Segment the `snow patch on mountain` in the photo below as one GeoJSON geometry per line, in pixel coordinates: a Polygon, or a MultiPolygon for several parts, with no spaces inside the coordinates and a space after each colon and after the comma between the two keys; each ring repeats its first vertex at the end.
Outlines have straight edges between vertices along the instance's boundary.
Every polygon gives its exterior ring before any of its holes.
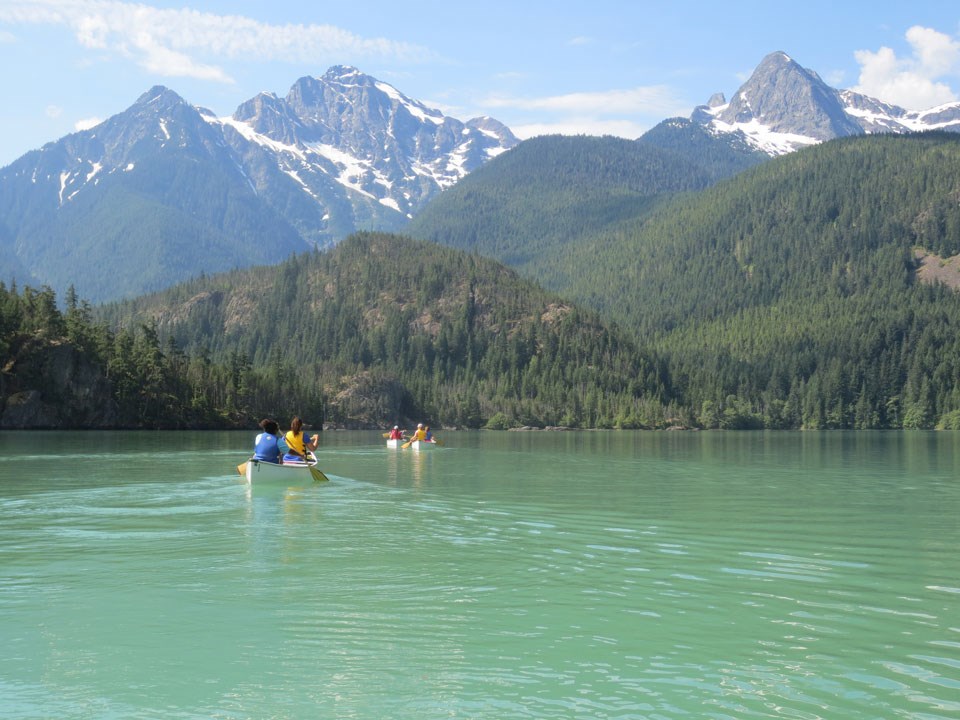
{"type": "MultiPolygon", "coordinates": [[[[712,130],[717,134],[734,134],[739,133],[747,138],[751,145],[772,156],[784,155],[805,146],[817,144],[819,141],[812,137],[790,132],[777,132],[769,126],[764,124],[757,118],[753,118],[747,122],[741,122],[727,123],[717,117],[712,122],[712,130]]],[[[724,105],[719,107],[708,109],[708,113],[718,116],[729,106],[724,105]]]]}
{"type": "Polygon", "coordinates": [[[436,110],[431,110],[419,103],[413,102],[389,84],[377,81],[373,85],[400,106],[404,108],[413,116],[419,120],[433,123],[437,125],[443,125],[445,117],[436,110]]]}
{"type": "Polygon", "coordinates": [[[208,123],[232,128],[248,141],[260,145],[276,154],[289,154],[306,160],[306,156],[302,149],[295,145],[281,142],[257,132],[250,124],[227,117],[218,118],[209,116],[203,116],[208,123]]]}

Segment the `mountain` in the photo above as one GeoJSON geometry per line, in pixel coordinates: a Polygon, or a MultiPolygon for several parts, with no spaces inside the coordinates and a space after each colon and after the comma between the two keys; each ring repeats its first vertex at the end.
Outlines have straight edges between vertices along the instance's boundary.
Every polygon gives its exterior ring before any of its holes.
{"type": "Polygon", "coordinates": [[[151,88],[132,107],[89,130],[76,133],[26,154],[0,172],[0,250],[6,258],[0,266],[0,279],[47,285],[62,293],[72,284],[82,298],[98,302],[156,290],[192,276],[281,260],[294,252],[334,244],[358,228],[399,229],[430,198],[518,141],[505,126],[487,117],[463,123],[406,97],[393,87],[347,67],[336,66],[320,78],[301,77],[284,99],[265,93],[242,104],[231,118],[218,118],[163,87],[151,88]]]}
{"type": "Polygon", "coordinates": [[[62,295],[71,284],[82,298],[98,302],[150,292],[197,275],[279,261],[295,252],[330,246],[357,230],[399,231],[423,211],[425,218],[412,229],[419,235],[488,253],[518,267],[527,262],[540,280],[558,288],[570,278],[553,278],[541,261],[557,256],[602,225],[641,216],[671,193],[695,191],[773,157],[834,138],[868,134],[960,129],[960,103],[915,113],[848,91],[838,91],[779,51],[766,57],[729,102],[719,94],[687,118],[666,119],[634,143],[604,138],[567,143],[533,140],[529,152],[510,153],[523,147],[505,126],[487,117],[461,122],[411,99],[389,85],[349,67],[333,66],[321,77],[301,77],[283,98],[265,92],[242,104],[230,118],[219,118],[161,86],[149,90],[130,108],[90,130],[76,133],[24,155],[0,173],[0,280],[51,287],[62,295]],[[458,191],[460,181],[502,156],[509,181],[492,174],[458,191]],[[469,190],[477,203],[462,216],[446,215],[469,190]],[[617,145],[624,157],[613,161],[598,148],[617,145]],[[541,200],[540,210],[530,213],[534,196],[541,200]],[[530,168],[520,167],[516,160],[531,159],[530,168]],[[509,195],[493,187],[503,180],[509,195]]]}
{"type": "Polygon", "coordinates": [[[838,90],[829,86],[813,71],[802,67],[785,53],[775,52],[766,56],[728,103],[722,94],[715,94],[707,104],[696,107],[690,119],[718,138],[733,136],[770,155],[779,155],[826,140],[863,134],[916,132],[930,130],[960,131],[960,102],[922,111],[911,111],[847,90],[838,90]]]}
{"type": "Polygon", "coordinates": [[[960,254],[960,134],[933,132],[924,134],[859,136],[838,139],[778,157],[696,194],[678,196],[638,221],[607,227],[569,251],[564,262],[579,271],[573,282],[555,290],[633,332],[669,364],[677,392],[694,408],[746,407],[745,414],[764,414],[769,427],[929,427],[960,409],[960,304],[954,258],[960,254]],[[919,257],[943,270],[928,282],[919,257]]]}
{"type": "Polygon", "coordinates": [[[96,309],[118,334],[83,327],[89,308],[68,299],[69,313],[59,318],[52,292],[23,291],[18,300],[0,286],[0,345],[10,358],[0,374],[1,416],[19,424],[55,422],[57,408],[70,406],[71,418],[90,418],[88,384],[104,380],[94,402],[111,410],[97,421],[149,427],[157,423],[241,422],[253,414],[303,404],[338,426],[367,427],[399,416],[470,427],[526,424],[592,427],[667,427],[675,422],[707,428],[959,428],[960,419],[960,273],[960,134],[936,133],[845,137],[778,157],[697,192],[676,193],[658,200],[648,213],[624,216],[592,235],[582,232],[560,258],[570,270],[563,296],[548,294],[501,265],[478,255],[392,235],[361,233],[326,251],[301,254],[276,265],[201,277],[156,294],[96,309]],[[85,350],[79,358],[65,343],[85,350]]]}
{"type": "MultiPolygon", "coordinates": [[[[728,147],[707,138],[704,131],[687,123],[689,131],[676,146],[662,147],[658,143],[632,141],[614,137],[548,136],[532,138],[494,159],[430,202],[405,229],[406,234],[498,259],[548,287],[561,287],[572,280],[568,275],[557,277],[558,267],[575,246],[595,235],[600,229],[642,217],[673,194],[698,191],[723,178],[769,157],[750,149],[728,147]]],[[[681,136],[673,132],[668,139],[674,141],[681,136]]]]}
{"type": "Polygon", "coordinates": [[[143,95],[132,107],[89,131],[73,134],[28,154],[0,172],[0,212],[5,228],[2,239],[4,280],[11,274],[10,262],[18,262],[32,271],[29,277],[17,276],[21,283],[45,283],[61,293],[72,283],[80,295],[93,301],[138,294],[168,285],[172,279],[283,257],[307,246],[292,225],[256,192],[217,128],[204,120],[200,112],[171,91],[158,87],[143,95]]]}
{"type": "Polygon", "coordinates": [[[833,139],[882,133],[901,134],[930,128],[960,131],[960,103],[916,114],[852,92],[832,89],[814,72],[804,68],[780,51],[767,56],[729,102],[719,93],[689,117],[666,119],[632,143],[611,138],[533,138],[499,157],[426,205],[405,231],[419,237],[493,256],[561,293],[584,271],[570,259],[575,256],[591,267],[578,245],[589,245],[589,237],[619,232],[637,223],[673,193],[697,191],[778,156],[833,139]]]}
{"type": "Polygon", "coordinates": [[[671,118],[660,123],[638,138],[638,142],[667,150],[693,163],[707,173],[711,182],[730,177],[741,171],[770,159],[770,155],[750,143],[744,135],[735,133],[717,134],[710,131],[706,126],[685,118],[671,118]]]}
{"type": "MultiPolygon", "coordinates": [[[[324,197],[331,182],[353,206],[350,228],[401,225],[433,195],[450,186],[494,156],[519,143],[507,127],[490,117],[476,118],[464,123],[409,98],[391,86],[350,67],[334,66],[322,78],[305,77],[295,82],[284,100],[266,92],[240,106],[232,118],[212,121],[223,125],[225,139],[239,155],[264,152],[279,170],[295,180],[307,196],[324,197]]],[[[320,228],[304,228],[303,232],[321,245],[343,238],[342,230],[326,234],[323,228],[339,221],[335,213],[321,217],[320,228]]],[[[258,191],[270,189],[261,181],[258,191]]]]}
{"type": "MultiPolygon", "coordinates": [[[[424,237],[497,257],[635,336],[667,363],[675,394],[704,427],[761,427],[854,428],[952,426],[960,417],[960,297],[956,269],[960,243],[960,134],[935,130],[927,133],[854,135],[820,143],[768,160],[715,183],[702,173],[700,190],[670,183],[669,166],[689,182],[692,166],[666,162],[663,148],[636,143],[647,157],[601,139],[543,139],[521,143],[433,201],[409,227],[424,237]],[[621,167],[610,166],[608,152],[620,158],[621,167]],[[594,214],[578,209],[578,196],[594,214]]],[[[679,122],[662,137],[678,130],[703,138],[690,122],[679,122]]]]}
{"type": "MultiPolygon", "coordinates": [[[[605,326],[596,315],[548,293],[501,264],[464,252],[383,233],[358,233],[330,249],[291,258],[277,266],[246,269],[193,280],[155,294],[99,307],[96,314],[114,328],[150,327],[155,335],[171,338],[203,377],[211,377],[200,358],[235,367],[234,375],[252,371],[251,384],[306,388],[322,387],[327,422],[340,427],[380,427],[402,420],[457,426],[573,425],[582,427],[659,425],[665,423],[671,398],[667,372],[624,333],[605,326]]],[[[238,405],[252,416],[269,411],[269,397],[236,391],[238,405]]],[[[216,388],[210,394],[225,398],[228,390],[216,388]]]]}

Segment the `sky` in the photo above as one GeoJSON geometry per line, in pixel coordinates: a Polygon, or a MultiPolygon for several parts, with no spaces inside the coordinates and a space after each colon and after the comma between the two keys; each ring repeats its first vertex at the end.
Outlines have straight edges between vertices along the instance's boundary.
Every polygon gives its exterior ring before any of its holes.
{"type": "Polygon", "coordinates": [[[0,92],[0,168],[29,151],[123,111],[154,85],[165,85],[191,103],[226,117],[263,90],[283,97],[301,76],[321,76],[333,65],[349,65],[392,85],[407,96],[461,120],[487,115],[503,122],[521,139],[548,133],[639,136],[665,118],[687,115],[719,91],[729,99],[768,53],[782,50],[835,88],[850,88],[911,110],[960,100],[960,3],[935,0],[860,3],[814,0],[790,4],[742,0],[736,3],[627,0],[486,0],[480,3],[416,0],[290,0],[252,1],[0,0],[0,92]]]}

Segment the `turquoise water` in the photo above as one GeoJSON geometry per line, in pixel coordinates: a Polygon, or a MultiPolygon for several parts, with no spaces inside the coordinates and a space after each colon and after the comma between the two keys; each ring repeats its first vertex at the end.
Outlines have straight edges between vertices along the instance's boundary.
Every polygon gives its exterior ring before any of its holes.
{"type": "Polygon", "coordinates": [[[960,718],[960,433],[444,433],[445,447],[426,453],[386,450],[378,433],[325,433],[319,453],[330,483],[297,487],[249,487],[236,473],[253,433],[4,433],[0,435],[0,713],[5,718],[492,718],[732,718],[917,719],[960,718]]]}

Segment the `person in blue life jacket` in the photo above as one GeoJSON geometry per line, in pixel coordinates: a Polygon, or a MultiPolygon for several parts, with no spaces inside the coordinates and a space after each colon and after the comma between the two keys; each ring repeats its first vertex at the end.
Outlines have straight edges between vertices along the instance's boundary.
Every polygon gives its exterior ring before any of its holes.
{"type": "Polygon", "coordinates": [[[278,464],[281,462],[281,450],[279,442],[279,426],[277,422],[268,418],[264,418],[259,424],[262,432],[256,435],[253,460],[278,464]]]}
{"type": "Polygon", "coordinates": [[[433,436],[431,430],[429,426],[425,426],[425,434],[424,441],[427,442],[432,442],[433,440],[433,436]]]}
{"type": "Polygon", "coordinates": [[[319,436],[315,434],[308,438],[303,430],[303,424],[301,419],[295,416],[291,421],[290,426],[290,430],[285,434],[284,438],[287,448],[286,452],[283,457],[283,462],[305,462],[307,458],[307,451],[314,451],[317,447],[319,440],[319,436]]]}

